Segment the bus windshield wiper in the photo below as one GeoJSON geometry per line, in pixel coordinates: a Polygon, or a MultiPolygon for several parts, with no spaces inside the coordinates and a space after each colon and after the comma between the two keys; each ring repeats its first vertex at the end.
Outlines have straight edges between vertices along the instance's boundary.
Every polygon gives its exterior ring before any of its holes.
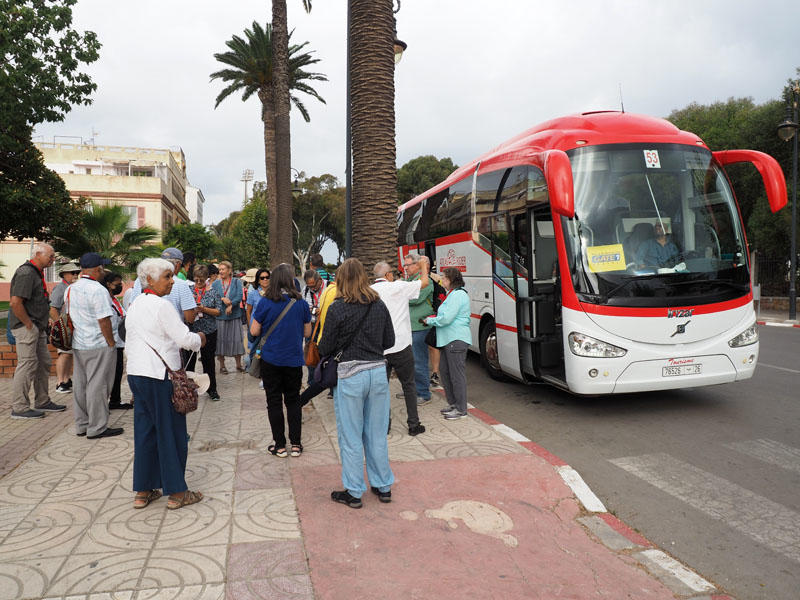
{"type": "Polygon", "coordinates": [[[623,276],[624,281],[613,288],[601,296],[603,303],[607,302],[609,298],[615,296],[617,292],[625,287],[633,281],[648,280],[658,276],[658,274],[650,274],[646,275],[635,275],[623,276]]]}

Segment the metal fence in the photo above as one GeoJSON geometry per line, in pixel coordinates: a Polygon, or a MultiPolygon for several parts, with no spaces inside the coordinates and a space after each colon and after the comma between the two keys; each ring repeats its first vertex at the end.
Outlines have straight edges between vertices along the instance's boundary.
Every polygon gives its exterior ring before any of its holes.
{"type": "MultiPolygon", "coordinates": [[[[789,288],[790,270],[789,260],[779,260],[757,257],[755,267],[754,282],[761,285],[761,295],[768,297],[788,297],[789,288]]],[[[798,268],[797,281],[800,282],[800,270],[798,268]]]]}

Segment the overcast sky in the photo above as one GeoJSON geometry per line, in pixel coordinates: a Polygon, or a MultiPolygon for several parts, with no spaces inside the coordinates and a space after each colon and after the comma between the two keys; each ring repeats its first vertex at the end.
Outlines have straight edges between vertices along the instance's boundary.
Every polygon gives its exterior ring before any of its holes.
{"type": "MultiPolygon", "coordinates": [[[[786,81],[800,64],[800,3],[795,0],[725,0],[613,1],[457,0],[404,0],[396,17],[398,35],[409,47],[396,70],[397,166],[419,155],[449,156],[459,166],[510,137],[546,119],[585,110],[618,109],[620,84],[626,111],[663,116],[692,102],[707,103],[747,95],[759,103],[778,97],[786,81]]],[[[206,199],[204,224],[215,223],[241,207],[243,197],[242,170],[254,169],[256,180],[265,180],[263,137],[259,100],[231,96],[214,111],[214,100],[223,84],[209,81],[209,74],[219,68],[212,54],[226,50],[225,41],[258,20],[263,24],[271,18],[271,3],[265,0],[80,0],[74,10],[75,28],[95,31],[103,45],[99,60],[88,69],[98,86],[92,106],[75,108],[64,122],[38,126],[36,140],[53,141],[53,136],[95,136],[96,144],[154,147],[180,146],[185,152],[190,183],[201,188],[206,199]]],[[[303,12],[300,0],[287,0],[294,43],[307,40],[321,62],[315,66],[330,79],[314,86],[328,104],[306,99],[312,122],[306,123],[292,110],[292,166],[312,176],[330,173],[345,181],[346,0],[314,0],[312,14],[303,12]]]]}

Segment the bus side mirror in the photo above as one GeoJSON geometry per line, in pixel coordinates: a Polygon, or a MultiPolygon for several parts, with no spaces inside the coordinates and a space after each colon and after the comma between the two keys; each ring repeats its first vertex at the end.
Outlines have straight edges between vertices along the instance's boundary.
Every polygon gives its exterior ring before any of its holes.
{"type": "Polygon", "coordinates": [[[725,150],[711,153],[713,156],[723,167],[728,164],[743,162],[748,162],[754,165],[761,175],[766,189],[768,201],[773,214],[787,205],[787,198],[786,181],[782,169],[775,159],[767,154],[752,150],[725,150]]]}
{"type": "Polygon", "coordinates": [[[548,193],[552,209],[557,214],[570,218],[574,217],[574,192],[572,171],[569,159],[565,152],[558,150],[549,150],[541,153],[543,170],[548,189],[548,193]]]}

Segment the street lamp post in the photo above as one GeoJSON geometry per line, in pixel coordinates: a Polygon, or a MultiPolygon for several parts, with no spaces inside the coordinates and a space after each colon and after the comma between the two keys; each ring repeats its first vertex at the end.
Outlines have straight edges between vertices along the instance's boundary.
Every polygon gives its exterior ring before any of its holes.
{"type": "Polygon", "coordinates": [[[294,168],[290,167],[291,171],[294,171],[295,177],[291,191],[294,198],[296,198],[303,192],[303,188],[299,187],[299,177],[305,177],[301,172],[294,168]]]}
{"type": "Polygon", "coordinates": [[[241,181],[244,182],[244,199],[243,206],[245,206],[247,202],[247,186],[248,182],[253,180],[254,173],[252,169],[245,169],[242,174],[241,181]]]}
{"type": "Polygon", "coordinates": [[[791,107],[787,107],[787,115],[783,122],[778,126],[778,136],[785,141],[793,140],[792,187],[791,243],[790,266],[789,309],[789,320],[796,320],[796,274],[797,266],[796,262],[797,252],[797,184],[798,158],[798,112],[798,97],[800,97],[800,82],[795,82],[791,88],[792,98],[791,107]]]}

